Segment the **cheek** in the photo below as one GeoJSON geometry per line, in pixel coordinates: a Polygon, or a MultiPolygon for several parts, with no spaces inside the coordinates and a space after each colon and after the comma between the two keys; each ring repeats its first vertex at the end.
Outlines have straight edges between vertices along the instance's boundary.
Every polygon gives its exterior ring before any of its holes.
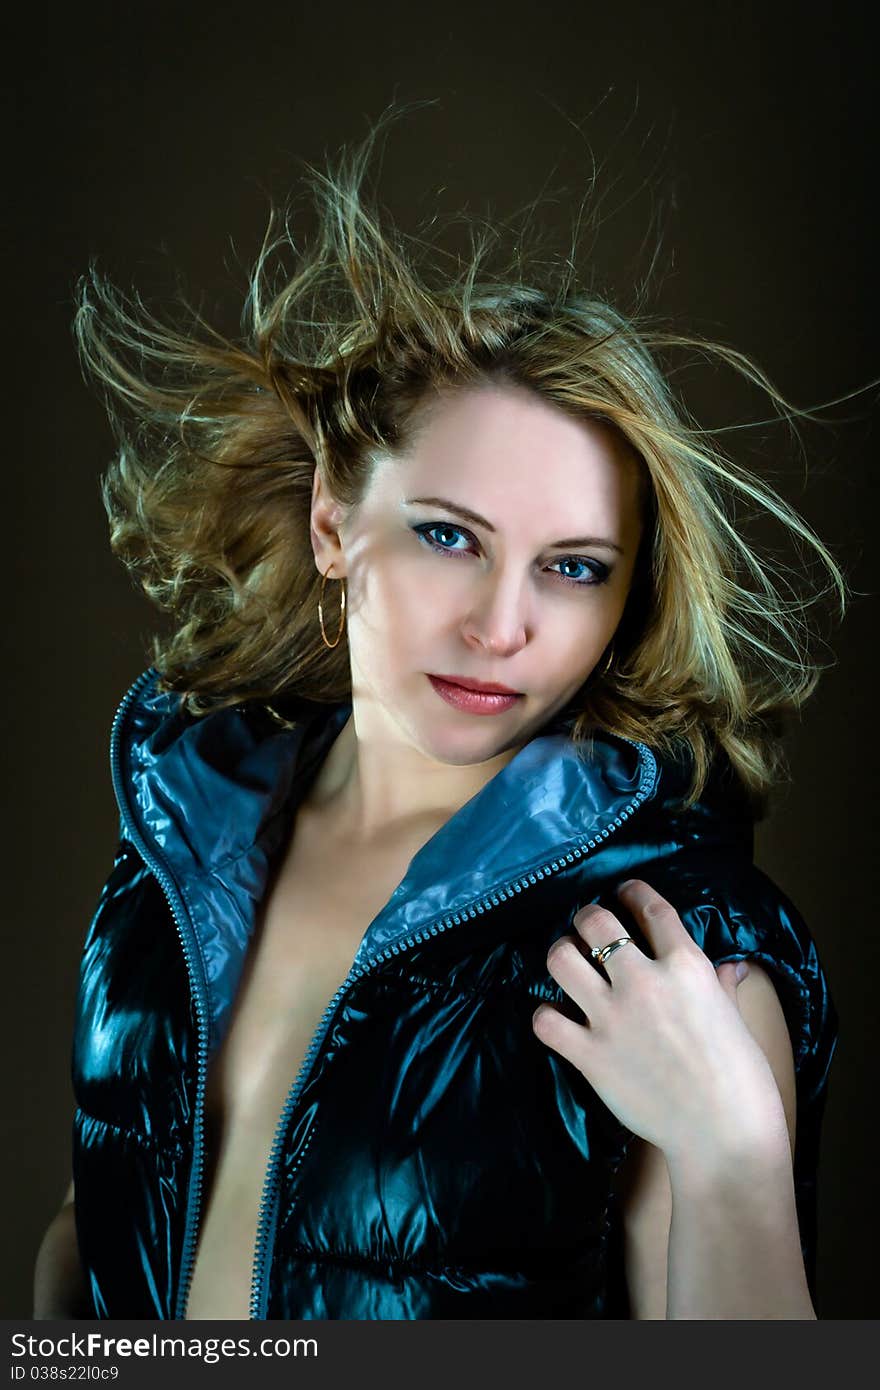
{"type": "Polygon", "coordinates": [[[447,558],[404,546],[396,549],[376,572],[377,595],[384,604],[394,603],[396,610],[419,613],[423,622],[430,622],[433,617],[440,619],[458,612],[468,602],[474,579],[473,563],[466,559],[447,558]]]}
{"type": "Polygon", "coordinates": [[[594,648],[599,651],[606,645],[618,623],[623,606],[617,595],[604,586],[586,586],[586,592],[573,591],[570,595],[546,604],[543,611],[542,639],[546,636],[557,649],[586,653],[594,648]]]}
{"type": "MultiPolygon", "coordinates": [[[[361,592],[362,614],[372,642],[390,641],[396,644],[418,641],[419,636],[435,626],[452,607],[455,585],[444,579],[442,561],[435,569],[418,562],[421,557],[407,549],[396,548],[374,556],[366,572],[361,592]]],[[[450,570],[455,569],[455,561],[445,562],[450,570]]]]}
{"type": "Polygon", "coordinates": [[[620,616],[621,606],[615,598],[593,593],[574,597],[582,601],[561,606],[554,614],[553,620],[545,623],[538,642],[542,654],[537,664],[560,685],[576,688],[586,680],[612,639],[620,616]]]}
{"type": "Polygon", "coordinates": [[[605,635],[606,628],[596,623],[569,624],[564,630],[547,635],[547,664],[565,677],[578,672],[586,674],[599,659],[608,639],[605,635]]]}

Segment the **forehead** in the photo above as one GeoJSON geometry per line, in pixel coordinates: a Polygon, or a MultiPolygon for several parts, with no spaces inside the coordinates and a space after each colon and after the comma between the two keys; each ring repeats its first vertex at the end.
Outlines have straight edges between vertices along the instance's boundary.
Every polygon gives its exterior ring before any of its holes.
{"type": "Polygon", "coordinates": [[[460,501],[502,525],[515,520],[519,530],[527,517],[534,517],[538,530],[547,521],[562,528],[553,534],[571,534],[572,522],[604,520],[606,524],[620,523],[639,509],[642,469],[633,449],[611,426],[599,421],[578,419],[523,387],[494,385],[450,390],[419,411],[409,445],[399,453],[377,457],[371,492],[389,502],[428,493],[460,501]]]}

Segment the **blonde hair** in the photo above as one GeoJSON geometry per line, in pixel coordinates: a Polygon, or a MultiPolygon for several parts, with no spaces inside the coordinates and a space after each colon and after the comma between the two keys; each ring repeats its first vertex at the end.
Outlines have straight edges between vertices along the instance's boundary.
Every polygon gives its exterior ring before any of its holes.
{"type": "Polygon", "coordinates": [[[357,506],[369,483],[372,451],[406,451],[427,406],[444,391],[496,382],[523,386],[576,418],[605,422],[635,450],[645,479],[646,525],[636,575],[607,670],[586,680],[571,707],[576,742],[598,727],[692,761],[688,800],[702,792],[716,751],[723,749],[759,811],[782,766],[781,721],[810,695],[821,671],[807,652],[807,610],[830,592],[844,609],[847,583],[824,543],[770,485],[730,459],[675,398],[655,354],[685,347],[718,358],[765,391],[784,418],[813,417],[787,402],[752,360],[723,344],[665,329],[641,312],[625,315],[594,294],[573,289],[573,253],[557,277],[528,268],[522,237],[503,273],[477,279],[498,229],[471,236],[471,254],[452,276],[421,262],[425,243],[380,226],[361,189],[381,118],[361,145],[324,173],[307,166],[319,216],[315,243],[298,254],[287,222],[273,240],[274,210],[250,280],[240,343],[219,333],[194,312],[191,328],[170,327],[112,287],[93,265],[78,282],[75,334],[83,369],[102,385],[119,448],[101,480],[112,549],[154,603],[173,616],[171,635],[150,638],[161,689],[178,692],[192,716],[248,700],[272,707],[282,696],[329,703],[351,696],[347,644],[326,648],[316,618],[320,580],[310,543],[310,505],[315,468],[344,507],[357,506]],[[743,536],[735,513],[742,502],[773,518],[828,577],[813,593],[798,592],[798,569],[773,565],[743,536]],[[299,257],[294,275],[273,289],[268,261],[284,245],[299,257]]]}

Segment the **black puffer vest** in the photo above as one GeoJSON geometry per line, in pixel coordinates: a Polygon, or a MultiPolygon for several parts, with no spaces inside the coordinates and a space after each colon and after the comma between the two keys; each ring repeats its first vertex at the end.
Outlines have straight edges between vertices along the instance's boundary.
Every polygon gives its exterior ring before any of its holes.
{"type": "MultiPolygon", "coordinates": [[[[530,1019],[540,1000],[574,1008],[545,966],[548,949],[586,902],[600,901],[621,914],[613,889],[624,877],[641,876],[672,902],[692,936],[713,961],[753,957],[772,973],[789,1023],[797,1070],[798,1122],[795,1179],[803,1252],[815,1301],[815,1188],[820,1124],[837,1027],[835,1011],[810,933],[791,904],[752,862],[752,825],[731,785],[715,776],[699,804],[683,812],[681,770],[660,763],[646,746],[597,735],[587,756],[559,729],[534,738],[427,842],[364,935],[342,988],[331,998],[287,1098],[267,1165],[254,1260],[251,1317],[260,1319],[625,1318],[629,1315],[612,1178],[631,1138],[577,1069],[534,1036],[530,1019]]],[[[116,713],[111,738],[112,775],[120,813],[120,843],[83,945],[73,1049],[75,1210],[80,1250],[96,1317],[183,1317],[202,1210],[204,1084],[208,1060],[224,1035],[260,901],[300,794],[350,713],[350,704],[317,707],[292,730],[282,729],[262,711],[240,705],[197,719],[179,711],[179,697],[158,691],[152,666],[131,687],[116,713]]],[[[625,925],[647,951],[635,922],[625,925]]]]}

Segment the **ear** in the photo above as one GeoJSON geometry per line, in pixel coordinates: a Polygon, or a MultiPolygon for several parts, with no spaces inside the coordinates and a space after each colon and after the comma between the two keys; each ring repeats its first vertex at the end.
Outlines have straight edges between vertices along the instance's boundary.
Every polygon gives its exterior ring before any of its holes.
{"type": "Polygon", "coordinates": [[[310,509],[310,535],[316,564],[321,573],[332,573],[332,578],[341,578],[347,571],[343,547],[338,531],[346,516],[346,508],[332,496],[317,466],[314,473],[310,509]]]}

